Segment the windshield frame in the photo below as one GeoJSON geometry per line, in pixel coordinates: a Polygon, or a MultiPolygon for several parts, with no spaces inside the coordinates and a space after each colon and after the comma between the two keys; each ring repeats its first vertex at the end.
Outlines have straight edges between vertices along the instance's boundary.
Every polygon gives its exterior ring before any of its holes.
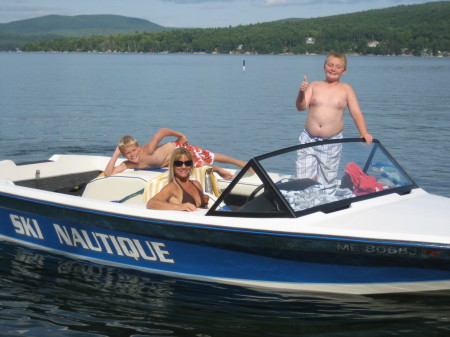
{"type": "Polygon", "coordinates": [[[344,139],[336,139],[297,145],[285,148],[254,157],[247,164],[236,176],[205,215],[212,216],[245,217],[289,218],[296,218],[317,212],[329,213],[345,209],[350,207],[352,203],[395,193],[400,195],[409,194],[411,190],[419,187],[379,141],[375,138],[370,146],[372,147],[362,170],[366,172],[376,152],[380,151],[410,183],[363,195],[357,195],[347,199],[330,202],[298,211],[294,210],[271,178],[262,163],[264,160],[299,150],[319,145],[323,145],[340,143],[344,144],[349,143],[366,143],[362,138],[346,138],[344,139]],[[277,211],[245,211],[247,212],[224,210],[220,207],[224,205],[226,197],[233,191],[233,189],[250,170],[253,170],[258,176],[261,181],[265,191],[269,191],[277,207],[277,211]]]}

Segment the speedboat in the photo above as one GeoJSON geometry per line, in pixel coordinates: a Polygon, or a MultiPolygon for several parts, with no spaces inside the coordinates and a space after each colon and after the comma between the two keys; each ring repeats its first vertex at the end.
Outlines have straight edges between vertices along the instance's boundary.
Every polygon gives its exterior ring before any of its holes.
{"type": "Polygon", "coordinates": [[[95,263],[174,277],[229,284],[272,292],[319,292],[353,294],[374,294],[450,290],[450,199],[429,193],[420,188],[378,140],[369,145],[360,139],[348,138],[293,146],[252,158],[242,170],[235,170],[233,180],[223,180],[207,167],[196,169],[195,175],[210,198],[210,209],[188,212],[146,209],[146,202],[167,183],[167,170],[129,170],[107,177],[101,174],[110,158],[104,156],[82,155],[54,155],[46,161],[19,164],[9,160],[0,161],[0,239],[95,263]],[[328,144],[339,144],[341,148],[337,166],[332,170],[333,179],[322,182],[316,177],[301,176],[296,169],[296,162],[303,150],[311,153],[328,144]]]}

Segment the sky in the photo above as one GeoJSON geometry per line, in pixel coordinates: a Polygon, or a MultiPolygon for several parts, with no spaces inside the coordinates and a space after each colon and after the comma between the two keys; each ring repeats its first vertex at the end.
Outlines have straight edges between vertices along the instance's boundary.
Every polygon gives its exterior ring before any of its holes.
{"type": "Polygon", "coordinates": [[[71,16],[93,14],[113,14],[144,19],[165,27],[204,28],[212,28],[254,24],[290,18],[311,18],[350,13],[403,5],[419,4],[434,1],[432,0],[0,0],[0,23],[5,23],[53,14],[71,16]]]}

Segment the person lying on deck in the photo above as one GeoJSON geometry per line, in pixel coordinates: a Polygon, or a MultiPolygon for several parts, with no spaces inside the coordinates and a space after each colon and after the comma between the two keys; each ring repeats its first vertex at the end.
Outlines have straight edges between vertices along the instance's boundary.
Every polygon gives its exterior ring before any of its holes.
{"type": "Polygon", "coordinates": [[[218,153],[214,153],[189,144],[185,135],[177,131],[166,128],[161,128],[146,145],[140,146],[135,138],[131,136],[125,136],[120,139],[116,148],[104,171],[105,176],[109,176],[113,174],[119,173],[127,169],[152,169],[168,167],[171,156],[173,152],[176,148],[186,148],[192,153],[195,167],[200,167],[206,165],[212,165],[214,172],[218,173],[223,179],[230,179],[234,176],[230,172],[212,163],[217,162],[231,164],[243,168],[246,164],[246,162],[218,153]],[[177,141],[167,143],[160,145],[160,142],[166,137],[177,137],[177,141]],[[120,155],[123,155],[127,160],[116,166],[116,162],[120,155]]]}

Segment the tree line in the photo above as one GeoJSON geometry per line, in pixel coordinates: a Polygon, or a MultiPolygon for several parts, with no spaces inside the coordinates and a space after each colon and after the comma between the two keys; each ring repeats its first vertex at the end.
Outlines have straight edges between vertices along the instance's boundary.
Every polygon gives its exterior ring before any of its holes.
{"type": "Polygon", "coordinates": [[[399,6],[385,9],[310,19],[295,19],[226,28],[180,29],[163,32],[139,33],[120,35],[94,36],[79,38],[65,38],[27,43],[23,46],[22,51],[101,52],[168,53],[218,53],[225,54],[232,53],[273,54],[289,53],[296,54],[322,54],[332,51],[352,54],[399,55],[403,54],[420,55],[446,55],[450,50],[450,20],[448,20],[450,11],[450,2],[445,1],[417,5],[399,6]]]}

